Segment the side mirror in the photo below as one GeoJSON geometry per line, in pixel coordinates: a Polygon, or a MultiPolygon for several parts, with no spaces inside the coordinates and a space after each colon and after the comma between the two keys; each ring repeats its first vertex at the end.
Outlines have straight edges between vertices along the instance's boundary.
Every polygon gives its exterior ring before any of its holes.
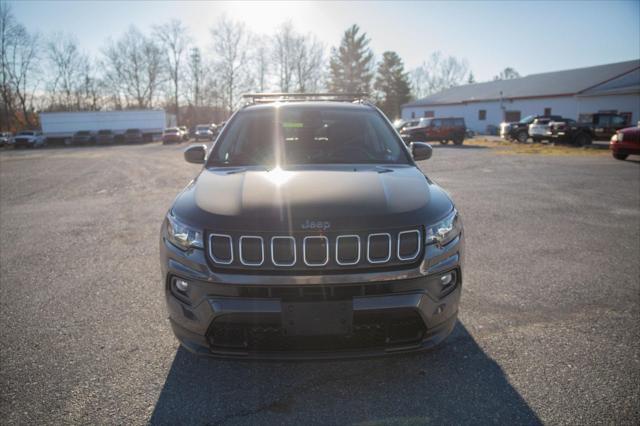
{"type": "Polygon", "coordinates": [[[201,164],[205,162],[206,149],[207,149],[206,145],[201,144],[197,145],[192,145],[185,149],[184,153],[184,157],[186,161],[190,163],[201,164]]]}
{"type": "Polygon", "coordinates": [[[432,154],[432,148],[430,144],[422,142],[413,142],[409,144],[414,161],[428,160],[427,159],[431,158],[432,154]]]}

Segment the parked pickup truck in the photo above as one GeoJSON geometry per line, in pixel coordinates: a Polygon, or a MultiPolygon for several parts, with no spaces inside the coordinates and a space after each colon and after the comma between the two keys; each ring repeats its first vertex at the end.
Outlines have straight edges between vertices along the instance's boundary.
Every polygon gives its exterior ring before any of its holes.
{"type": "Polygon", "coordinates": [[[619,130],[628,127],[625,117],[614,113],[596,113],[591,115],[591,120],[586,122],[565,122],[561,120],[555,121],[549,124],[549,128],[551,139],[557,142],[573,144],[579,146],[583,146],[590,145],[593,140],[609,140],[619,130]]]}

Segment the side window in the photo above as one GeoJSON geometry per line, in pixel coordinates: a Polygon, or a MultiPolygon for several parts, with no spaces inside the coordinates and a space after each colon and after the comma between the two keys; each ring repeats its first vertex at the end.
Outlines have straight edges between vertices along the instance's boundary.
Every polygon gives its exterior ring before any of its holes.
{"type": "Polygon", "coordinates": [[[479,110],[478,113],[478,120],[482,121],[486,120],[486,110],[479,110]]]}
{"type": "Polygon", "coordinates": [[[437,128],[441,128],[442,126],[442,120],[438,119],[432,121],[432,127],[437,128]]]}
{"type": "Polygon", "coordinates": [[[621,112],[620,114],[625,120],[625,125],[630,125],[630,124],[632,121],[632,113],[630,112],[621,112]]]}
{"type": "Polygon", "coordinates": [[[607,127],[611,125],[611,116],[601,115],[599,115],[597,121],[597,125],[603,127],[607,127]]]}
{"type": "Polygon", "coordinates": [[[612,116],[611,119],[611,125],[614,126],[622,126],[626,124],[626,121],[624,117],[620,116],[612,116]]]}

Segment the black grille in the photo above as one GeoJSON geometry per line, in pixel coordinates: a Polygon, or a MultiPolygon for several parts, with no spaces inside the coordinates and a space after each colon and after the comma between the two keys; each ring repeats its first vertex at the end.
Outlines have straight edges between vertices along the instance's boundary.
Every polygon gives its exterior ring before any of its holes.
{"type": "Polygon", "coordinates": [[[216,350],[277,351],[327,351],[384,348],[400,345],[418,344],[424,337],[426,329],[422,320],[415,311],[403,310],[384,314],[366,313],[354,313],[353,327],[351,334],[334,336],[286,336],[278,315],[262,316],[258,318],[251,318],[246,315],[236,314],[225,315],[215,320],[208,329],[207,338],[212,350],[216,350]]]}

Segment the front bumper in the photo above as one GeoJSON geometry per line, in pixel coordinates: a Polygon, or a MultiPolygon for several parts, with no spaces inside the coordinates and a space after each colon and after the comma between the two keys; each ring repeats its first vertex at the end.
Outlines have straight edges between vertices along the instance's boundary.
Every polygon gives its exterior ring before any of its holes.
{"type": "Polygon", "coordinates": [[[413,268],[400,270],[326,275],[282,275],[230,274],[211,271],[202,250],[183,252],[162,238],[160,244],[163,279],[170,322],[174,333],[184,347],[195,353],[221,357],[261,359],[297,359],[344,358],[386,355],[432,348],[443,342],[455,326],[462,286],[462,263],[464,251],[464,240],[462,234],[444,247],[428,246],[421,262],[413,268]],[[287,335],[286,308],[292,303],[300,303],[302,307],[306,302],[315,304],[346,303],[352,313],[352,323],[346,332],[333,335],[287,335]],[[189,292],[179,293],[173,284],[174,278],[185,279],[189,284],[189,292]],[[450,273],[454,276],[454,283],[443,288],[439,278],[450,273]]]}
{"type": "Polygon", "coordinates": [[[610,150],[615,154],[630,155],[640,155],[640,144],[636,142],[626,141],[622,141],[612,140],[609,145],[610,150]]]}

